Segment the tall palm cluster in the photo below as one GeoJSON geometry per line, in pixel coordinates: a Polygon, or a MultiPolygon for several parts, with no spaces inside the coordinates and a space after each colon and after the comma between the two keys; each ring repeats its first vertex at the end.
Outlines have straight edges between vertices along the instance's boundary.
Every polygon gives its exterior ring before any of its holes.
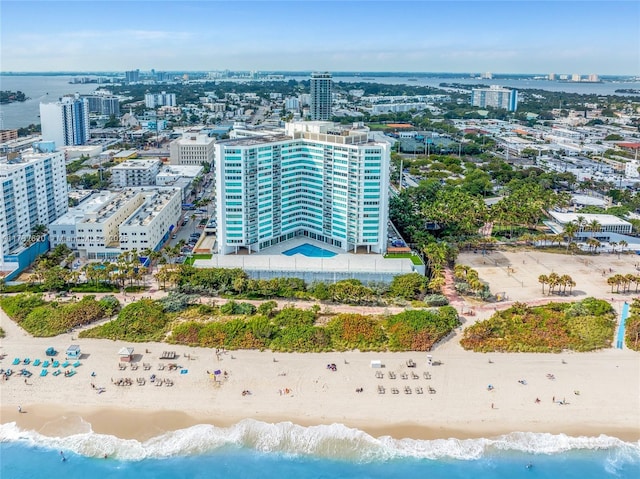
{"type": "Polygon", "coordinates": [[[540,275],[538,278],[538,282],[542,284],[542,293],[545,294],[545,285],[549,286],[547,294],[551,295],[552,293],[562,294],[566,294],[566,289],[569,288],[569,294],[571,294],[572,288],[576,286],[576,284],[572,277],[568,275],[560,275],[554,272],[548,275],[540,275]]]}
{"type": "Polygon", "coordinates": [[[613,293],[614,286],[616,289],[616,293],[621,293],[620,289],[622,286],[622,293],[631,292],[631,287],[632,283],[635,283],[635,290],[636,294],[640,285],[640,275],[626,274],[627,275],[617,274],[612,276],[607,279],[607,284],[611,286],[611,292],[613,293]]]}
{"type": "Polygon", "coordinates": [[[428,284],[428,290],[440,293],[446,282],[445,275],[445,268],[448,263],[453,261],[457,253],[456,248],[445,242],[433,242],[426,245],[423,249],[426,258],[430,276],[430,280],[428,284]]]}
{"type": "Polygon", "coordinates": [[[467,284],[469,290],[475,294],[479,294],[488,290],[487,285],[480,280],[477,271],[466,265],[458,264],[454,267],[454,274],[455,278],[467,284]]]}

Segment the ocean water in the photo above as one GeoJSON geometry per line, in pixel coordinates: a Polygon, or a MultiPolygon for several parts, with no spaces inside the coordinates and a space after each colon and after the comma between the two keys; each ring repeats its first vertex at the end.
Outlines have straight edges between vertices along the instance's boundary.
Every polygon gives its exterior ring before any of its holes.
{"type": "Polygon", "coordinates": [[[266,479],[383,478],[483,479],[500,478],[573,478],[588,479],[640,477],[640,442],[630,443],[606,436],[582,437],[533,433],[515,433],[492,439],[398,440],[388,437],[374,438],[361,431],[337,424],[325,426],[303,427],[289,423],[269,424],[252,420],[245,420],[229,428],[201,425],[165,434],[147,441],[124,440],[91,432],[63,438],[46,437],[33,432],[19,430],[14,423],[0,425],[0,475],[3,479],[60,478],[70,479],[131,477],[136,479],[219,478],[229,479],[262,478],[266,479]]]}

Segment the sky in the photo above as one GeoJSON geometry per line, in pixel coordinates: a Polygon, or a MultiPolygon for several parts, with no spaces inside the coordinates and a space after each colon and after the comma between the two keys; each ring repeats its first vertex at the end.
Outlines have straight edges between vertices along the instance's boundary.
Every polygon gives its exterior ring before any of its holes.
{"type": "Polygon", "coordinates": [[[188,1],[160,0],[62,1],[0,0],[0,71],[122,71],[132,69],[166,71],[252,70],[265,71],[364,71],[535,73],[560,73],[640,75],[640,4],[637,0],[509,1],[416,0],[412,1],[372,0],[279,1],[209,0],[188,1]]]}

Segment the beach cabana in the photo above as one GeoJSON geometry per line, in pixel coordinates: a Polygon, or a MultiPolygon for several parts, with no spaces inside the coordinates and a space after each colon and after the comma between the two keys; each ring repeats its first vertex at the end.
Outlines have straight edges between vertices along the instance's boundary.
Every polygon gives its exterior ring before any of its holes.
{"type": "Polygon", "coordinates": [[[118,354],[120,358],[120,361],[128,362],[132,362],[133,356],[134,348],[130,347],[124,347],[119,350],[118,354]]]}
{"type": "Polygon", "coordinates": [[[78,359],[80,358],[81,354],[80,346],[78,345],[72,345],[67,348],[66,353],[67,358],[78,359]]]}

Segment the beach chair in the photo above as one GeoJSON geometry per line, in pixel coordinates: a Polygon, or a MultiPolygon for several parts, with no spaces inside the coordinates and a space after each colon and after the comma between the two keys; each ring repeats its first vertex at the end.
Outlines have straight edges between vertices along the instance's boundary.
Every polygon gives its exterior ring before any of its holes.
{"type": "Polygon", "coordinates": [[[414,372],[411,372],[412,379],[416,380],[419,379],[419,375],[414,372]]]}
{"type": "Polygon", "coordinates": [[[391,389],[392,394],[399,394],[399,392],[398,388],[395,388],[395,387],[391,389]]]}
{"type": "Polygon", "coordinates": [[[30,363],[30,358],[25,358],[23,361],[24,364],[27,365],[30,363]]]}
{"type": "Polygon", "coordinates": [[[401,377],[403,380],[407,380],[408,378],[408,377],[407,373],[402,373],[401,377]]]}
{"type": "Polygon", "coordinates": [[[61,372],[58,368],[58,370],[55,370],[52,374],[55,376],[57,376],[61,374],[61,372]]]}
{"type": "Polygon", "coordinates": [[[385,390],[384,386],[380,385],[378,387],[378,394],[385,394],[386,391],[385,390]]]}
{"type": "Polygon", "coordinates": [[[20,358],[15,358],[12,363],[12,365],[19,365],[21,361],[20,358]]]}
{"type": "Polygon", "coordinates": [[[159,363],[158,366],[158,370],[164,370],[165,366],[163,363],[159,363]]]}
{"type": "Polygon", "coordinates": [[[60,364],[58,360],[54,360],[52,364],[52,367],[56,368],[60,366],[60,364]]]}
{"type": "Polygon", "coordinates": [[[146,370],[150,370],[151,368],[151,364],[147,363],[143,363],[143,369],[146,370]]]}
{"type": "Polygon", "coordinates": [[[136,370],[138,369],[138,365],[136,363],[132,363],[130,366],[131,371],[132,370],[136,370]]]}
{"type": "Polygon", "coordinates": [[[73,367],[76,368],[80,366],[81,365],[80,361],[77,361],[73,363],[73,367]]]}
{"type": "Polygon", "coordinates": [[[396,379],[396,374],[392,372],[389,372],[388,375],[390,379],[396,379]]]}
{"type": "Polygon", "coordinates": [[[65,361],[62,365],[63,368],[66,368],[70,366],[70,365],[69,361],[65,361]]]}
{"type": "Polygon", "coordinates": [[[48,370],[46,369],[42,369],[40,375],[42,377],[46,376],[48,374],[48,370]]]}
{"type": "Polygon", "coordinates": [[[428,389],[429,394],[435,394],[436,392],[436,390],[434,388],[430,387],[428,389]]]}
{"type": "Polygon", "coordinates": [[[49,360],[45,360],[42,364],[42,367],[47,368],[50,366],[50,362],[49,360]]]}
{"type": "Polygon", "coordinates": [[[36,366],[40,366],[41,362],[41,360],[40,359],[36,359],[35,361],[34,359],[33,366],[38,367],[36,366]]]}
{"type": "Polygon", "coordinates": [[[69,370],[66,376],[66,377],[70,377],[76,374],[76,371],[74,370],[69,370]]]}
{"type": "Polygon", "coordinates": [[[431,374],[428,372],[424,372],[423,375],[425,379],[430,380],[431,378],[431,374]]]}
{"type": "Polygon", "coordinates": [[[412,394],[412,391],[410,386],[405,386],[404,391],[405,394],[412,394]]]}
{"type": "Polygon", "coordinates": [[[416,387],[415,390],[416,394],[423,394],[423,388],[421,387],[416,387]]]}
{"type": "Polygon", "coordinates": [[[119,363],[118,368],[119,366],[119,370],[126,370],[126,364],[122,363],[119,363]]]}

